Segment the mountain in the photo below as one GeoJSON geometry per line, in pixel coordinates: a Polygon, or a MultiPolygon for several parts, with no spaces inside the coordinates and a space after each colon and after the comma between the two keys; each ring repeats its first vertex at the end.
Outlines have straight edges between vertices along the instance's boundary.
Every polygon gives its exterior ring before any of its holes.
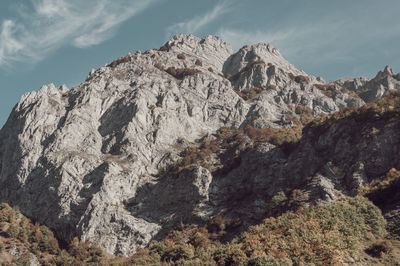
{"type": "MultiPolygon", "coordinates": [[[[218,216],[240,221],[227,239],[270,216],[275,216],[302,206],[329,204],[343,196],[354,196],[360,188],[394,168],[400,169],[398,133],[398,101],[387,105],[387,99],[379,103],[364,104],[398,89],[398,76],[387,68],[372,79],[340,80],[328,83],[297,69],[282,57],[278,49],[263,43],[243,47],[234,54],[230,46],[214,35],[201,38],[190,35],[177,35],[159,48],[124,56],[97,70],[92,70],[84,82],[70,90],[65,86],[44,85],[39,91],[23,94],[0,133],[0,201],[19,206],[23,214],[51,228],[62,243],[70,243],[76,236],[82,241],[90,241],[112,254],[132,255],[155,239],[162,239],[179,223],[205,225],[218,216]],[[286,199],[284,206],[273,204],[278,195],[286,199]]],[[[395,224],[397,212],[390,212],[395,224]]]]}

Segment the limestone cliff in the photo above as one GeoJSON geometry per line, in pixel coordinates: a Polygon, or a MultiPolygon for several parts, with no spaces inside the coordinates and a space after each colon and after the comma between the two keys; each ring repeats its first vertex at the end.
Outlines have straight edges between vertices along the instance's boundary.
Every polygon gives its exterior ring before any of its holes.
{"type": "MultiPolygon", "coordinates": [[[[283,58],[277,49],[267,44],[245,46],[234,54],[230,46],[217,37],[209,36],[202,39],[191,35],[177,35],[160,48],[127,55],[99,69],[92,71],[84,82],[70,90],[64,86],[45,85],[38,91],[23,95],[0,132],[0,200],[18,206],[25,215],[52,228],[61,240],[69,242],[77,235],[82,241],[90,240],[111,253],[129,255],[181,220],[201,223],[222,212],[231,217],[244,216],[244,226],[265,217],[270,199],[288,184],[294,188],[308,178],[314,181],[308,184],[322,191],[309,197],[306,202],[327,202],[341,194],[353,193],[353,183],[362,183],[370,173],[388,168],[387,159],[397,164],[396,158],[378,158],[382,152],[399,152],[395,141],[383,141],[395,128],[378,127],[377,141],[371,147],[365,139],[354,144],[351,136],[338,126],[313,139],[309,130],[295,152],[289,156],[270,144],[259,145],[243,154],[236,168],[216,179],[211,171],[201,166],[181,172],[178,179],[159,178],[158,172],[179,159],[182,150],[201,138],[209,138],[221,127],[236,129],[252,126],[258,128],[294,127],[293,117],[299,118],[296,108],[301,105],[315,115],[329,114],[344,108],[361,106],[370,98],[352,93],[345,83],[339,82],[332,88],[321,79],[313,77],[297,69],[283,58]],[[360,145],[364,148],[346,158],[349,145],[360,145]],[[369,161],[368,151],[375,161],[369,161]],[[328,86],[332,95],[326,93],[328,86]]],[[[393,74],[388,82],[397,77],[393,74]]]]}

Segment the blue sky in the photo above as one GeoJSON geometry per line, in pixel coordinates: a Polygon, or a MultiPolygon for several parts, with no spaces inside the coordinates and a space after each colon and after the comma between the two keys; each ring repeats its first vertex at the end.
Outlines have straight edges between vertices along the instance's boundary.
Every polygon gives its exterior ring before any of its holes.
{"type": "Polygon", "coordinates": [[[12,108],[16,104],[23,93],[39,89],[41,85],[52,83],[59,85],[65,84],[70,88],[83,81],[92,68],[98,68],[127,53],[159,47],[177,33],[191,33],[201,37],[210,34],[218,35],[237,49],[243,45],[261,42],[268,42],[279,48],[284,57],[296,66],[310,74],[329,80],[345,77],[373,76],[386,65],[391,65],[395,72],[400,72],[400,18],[399,20],[400,1],[396,0],[301,0],[251,0],[247,1],[229,0],[99,0],[0,0],[0,126],[4,124],[12,108]]]}

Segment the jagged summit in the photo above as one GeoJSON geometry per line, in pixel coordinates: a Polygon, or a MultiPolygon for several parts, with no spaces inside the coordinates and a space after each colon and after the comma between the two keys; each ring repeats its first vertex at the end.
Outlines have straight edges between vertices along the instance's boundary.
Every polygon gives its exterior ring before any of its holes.
{"type": "Polygon", "coordinates": [[[386,66],[383,70],[379,71],[375,77],[371,79],[362,77],[353,79],[341,79],[332,82],[352,91],[356,93],[366,102],[370,102],[378,99],[387,94],[400,89],[400,73],[395,74],[390,66],[386,66]]]}
{"type": "Polygon", "coordinates": [[[391,67],[387,65],[384,69],[383,71],[379,71],[375,78],[377,78],[375,79],[383,77],[388,76],[392,76],[394,75],[393,71],[391,67]]]}
{"type": "Polygon", "coordinates": [[[198,57],[202,60],[204,60],[213,64],[215,69],[221,72],[223,64],[226,60],[233,52],[232,47],[221,39],[216,36],[209,35],[203,38],[200,38],[193,35],[188,35],[180,34],[172,37],[164,46],[175,52],[181,52],[198,57]]]}
{"type": "Polygon", "coordinates": [[[225,65],[224,69],[224,73],[234,74],[247,65],[252,62],[261,60],[268,64],[273,65],[289,73],[293,73],[295,75],[306,75],[306,73],[297,69],[291,64],[283,58],[278,49],[269,44],[265,43],[259,43],[254,45],[248,45],[244,46],[237,52],[228,59],[225,65]]]}
{"type": "MultiPolygon", "coordinates": [[[[127,255],[148,244],[150,240],[160,236],[180,221],[204,223],[227,208],[226,203],[243,196],[243,202],[255,207],[254,211],[243,205],[235,211],[239,213],[248,212],[243,219],[244,226],[263,216],[268,200],[277,191],[270,185],[276,182],[264,177],[269,176],[285,185],[285,178],[270,174],[271,169],[259,160],[275,162],[277,173],[282,173],[286,156],[271,144],[260,147],[243,159],[255,173],[248,178],[245,165],[237,169],[219,176],[203,166],[184,171],[175,179],[159,180],[160,173],[181,158],[183,150],[200,139],[211,140],[219,128],[242,129],[247,126],[259,128],[292,128],[302,123],[301,114],[315,115],[332,113],[346,107],[357,107],[365,103],[359,96],[344,89],[346,86],[327,84],[297,69],[283,58],[275,48],[267,44],[247,45],[234,54],[230,46],[214,35],[201,38],[190,35],[176,35],[159,49],[153,49],[143,53],[128,54],[90,73],[84,82],[69,90],[64,86],[57,88],[51,84],[43,87],[37,92],[23,94],[0,133],[0,200],[19,206],[24,214],[54,229],[60,239],[69,242],[76,236],[83,240],[90,240],[109,252],[127,255]]],[[[296,175],[297,164],[286,173],[296,175]]],[[[235,214],[227,209],[226,215],[235,214]]],[[[314,201],[324,200],[315,196],[314,201]]],[[[304,176],[295,176],[300,180],[304,176]]]]}

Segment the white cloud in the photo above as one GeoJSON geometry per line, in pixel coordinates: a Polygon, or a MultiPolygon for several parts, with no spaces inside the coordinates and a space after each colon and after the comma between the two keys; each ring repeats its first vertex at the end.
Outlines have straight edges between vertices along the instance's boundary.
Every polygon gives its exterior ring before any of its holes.
{"type": "Polygon", "coordinates": [[[3,20],[0,35],[0,66],[10,65],[15,62],[30,62],[34,63],[43,59],[51,52],[60,47],[66,45],[71,45],[81,48],[92,46],[100,43],[112,37],[116,30],[117,26],[131,17],[136,15],[145,9],[156,0],[87,0],[83,1],[79,0],[31,0],[31,7],[28,11],[27,6],[25,6],[19,10],[19,17],[15,20],[3,20]]]}
{"type": "Polygon", "coordinates": [[[223,1],[218,3],[214,8],[210,10],[206,13],[200,16],[196,16],[189,20],[182,22],[177,23],[172,25],[167,28],[167,33],[168,35],[184,33],[188,34],[189,33],[195,33],[214,21],[224,14],[230,12],[230,6],[227,1],[223,1]]]}

